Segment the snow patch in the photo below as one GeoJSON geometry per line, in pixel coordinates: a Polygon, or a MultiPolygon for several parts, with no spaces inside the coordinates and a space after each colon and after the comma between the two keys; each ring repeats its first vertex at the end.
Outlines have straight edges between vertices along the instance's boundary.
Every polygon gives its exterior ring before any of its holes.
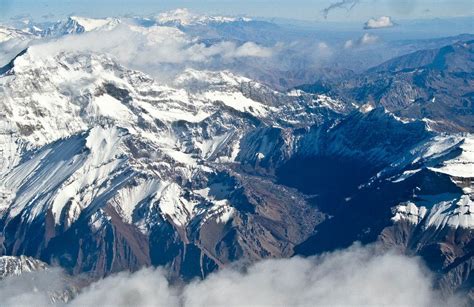
{"type": "Polygon", "coordinates": [[[183,227],[187,224],[192,217],[193,213],[193,209],[196,204],[193,202],[186,200],[183,196],[183,191],[179,185],[175,183],[171,183],[164,189],[159,200],[159,207],[162,213],[165,217],[169,217],[175,225],[183,227]]]}
{"type": "Polygon", "coordinates": [[[402,175],[399,176],[393,180],[392,181],[392,182],[397,183],[401,182],[412,176],[417,173],[421,171],[421,169],[418,169],[414,170],[410,170],[404,171],[402,175]]]}
{"type": "Polygon", "coordinates": [[[121,214],[125,222],[132,224],[132,215],[136,207],[143,201],[149,200],[150,204],[153,200],[153,196],[161,194],[164,187],[158,180],[150,179],[152,180],[142,180],[135,186],[129,186],[125,187],[118,191],[116,195],[112,198],[111,202],[118,210],[121,214]]]}

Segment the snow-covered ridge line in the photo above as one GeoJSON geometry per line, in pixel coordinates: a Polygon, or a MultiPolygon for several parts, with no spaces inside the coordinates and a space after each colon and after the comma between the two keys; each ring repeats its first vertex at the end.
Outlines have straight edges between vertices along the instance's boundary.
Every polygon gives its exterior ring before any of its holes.
{"type": "Polygon", "coordinates": [[[91,227],[98,229],[108,221],[101,206],[113,206],[125,222],[136,226],[145,233],[150,225],[133,217],[137,208],[152,210],[155,203],[163,217],[178,227],[184,227],[194,218],[214,219],[221,224],[230,220],[234,211],[228,201],[205,198],[206,207],[196,207],[197,202],[188,199],[190,193],[171,178],[190,181],[194,173],[205,170],[207,160],[233,162],[237,156],[247,113],[263,119],[274,108],[244,96],[241,85],[251,83],[255,90],[264,90],[263,86],[251,80],[225,72],[198,71],[188,70],[178,80],[191,87],[174,88],[160,84],[145,74],[125,68],[103,54],[72,52],[46,57],[36,53],[34,46],[15,60],[11,76],[0,78],[4,90],[1,94],[5,115],[0,124],[0,141],[8,154],[0,159],[1,165],[8,166],[0,179],[4,184],[0,192],[0,212],[9,221],[27,211],[25,222],[29,223],[50,211],[55,224],[66,228],[75,223],[85,210],[91,211],[91,227]],[[198,80],[205,83],[208,90],[192,90],[192,84],[198,80]],[[28,153],[28,159],[14,159],[28,153]],[[232,110],[244,113],[237,116],[232,110]]]}
{"type": "Polygon", "coordinates": [[[59,37],[64,35],[73,34],[80,34],[82,33],[101,30],[102,31],[110,30],[118,26],[122,21],[117,18],[107,18],[101,19],[91,18],[76,16],[70,16],[67,20],[59,21],[55,24],[41,33],[41,36],[46,36],[59,37]]]}
{"type": "Polygon", "coordinates": [[[182,8],[171,11],[165,12],[158,15],[155,19],[158,24],[171,25],[187,26],[196,25],[203,25],[215,23],[228,23],[241,21],[244,22],[248,22],[252,20],[244,17],[236,17],[214,16],[201,15],[193,13],[186,8],[182,8]]]}
{"type": "Polygon", "coordinates": [[[474,135],[469,135],[461,141],[459,146],[460,154],[454,158],[443,162],[441,166],[431,168],[431,170],[449,175],[454,177],[465,178],[474,178],[474,135]]]}
{"type": "Polygon", "coordinates": [[[453,178],[463,178],[467,179],[474,178],[474,156],[473,152],[474,134],[435,134],[434,136],[416,146],[408,152],[402,154],[398,160],[391,163],[390,166],[378,173],[376,177],[372,178],[371,182],[382,177],[396,183],[401,182],[423,170],[427,169],[434,172],[446,174],[453,178]]]}
{"type": "Polygon", "coordinates": [[[30,33],[25,31],[12,28],[6,27],[0,25],[0,43],[4,43],[14,39],[25,40],[30,39],[33,37],[30,33]]]}

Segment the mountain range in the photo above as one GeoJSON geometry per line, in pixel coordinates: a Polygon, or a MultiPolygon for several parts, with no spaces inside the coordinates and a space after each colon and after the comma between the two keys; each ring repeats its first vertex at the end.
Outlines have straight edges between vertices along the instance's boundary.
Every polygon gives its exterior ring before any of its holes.
{"type": "MultiPolygon", "coordinates": [[[[46,55],[36,44],[25,49],[0,70],[0,256],[0,277],[57,265],[73,276],[85,274],[92,281],[118,272],[152,266],[165,266],[172,279],[187,280],[202,278],[237,261],[251,263],[264,259],[315,255],[344,248],[360,242],[422,258],[435,275],[437,287],[446,295],[465,291],[473,298],[474,161],[473,42],[468,36],[450,44],[403,55],[361,72],[329,74],[316,83],[287,89],[244,76],[230,69],[216,70],[187,68],[166,84],[143,72],[129,68],[107,54],[82,51],[46,55]]],[[[49,28],[39,36],[83,35],[87,31],[108,31],[121,24],[120,20],[109,18],[101,21],[72,17],[49,28]]],[[[249,19],[205,18],[181,11],[156,17],[159,24],[181,28],[250,23],[249,19]]]]}

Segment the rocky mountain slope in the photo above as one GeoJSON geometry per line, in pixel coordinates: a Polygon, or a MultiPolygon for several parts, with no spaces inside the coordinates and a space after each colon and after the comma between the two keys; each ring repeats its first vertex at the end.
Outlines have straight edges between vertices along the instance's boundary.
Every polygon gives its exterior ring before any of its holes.
{"type": "MultiPolygon", "coordinates": [[[[464,40],[454,44],[434,49],[418,51],[389,61],[371,69],[366,72],[333,85],[327,83],[324,91],[340,97],[344,100],[373,107],[383,107],[400,117],[410,119],[423,119],[432,129],[440,131],[463,132],[474,132],[473,122],[474,108],[472,95],[474,64],[474,42],[471,36],[471,40],[464,40]]],[[[314,89],[314,92],[320,92],[321,86],[317,84],[313,86],[304,86],[303,89],[314,89]]]]}
{"type": "Polygon", "coordinates": [[[176,272],[185,276],[201,276],[233,260],[291,256],[293,246],[305,239],[324,215],[309,205],[301,194],[264,178],[243,173],[233,166],[239,154],[240,139],[249,131],[265,129],[277,123],[283,127],[292,127],[307,123],[315,123],[338,117],[346,109],[330,97],[278,93],[250,80],[224,72],[214,73],[188,70],[176,80],[177,89],[160,85],[144,74],[126,69],[103,55],[81,54],[63,54],[55,58],[37,58],[34,48],[15,59],[13,67],[2,77],[2,186],[0,207],[4,253],[14,255],[27,254],[64,267],[73,273],[88,272],[100,276],[126,269],[136,269],[148,265],[171,265],[176,272]]]}

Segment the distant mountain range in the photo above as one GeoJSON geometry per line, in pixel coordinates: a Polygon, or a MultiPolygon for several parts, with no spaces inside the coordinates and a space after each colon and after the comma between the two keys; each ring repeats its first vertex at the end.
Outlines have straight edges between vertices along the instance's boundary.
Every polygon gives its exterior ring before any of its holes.
{"type": "Polygon", "coordinates": [[[464,40],[457,43],[439,48],[419,51],[390,60],[365,72],[334,84],[330,82],[304,86],[300,87],[311,92],[330,93],[348,101],[359,103],[365,103],[373,107],[381,107],[403,118],[425,120],[431,129],[443,131],[461,131],[474,132],[473,119],[474,112],[473,95],[474,83],[473,79],[474,63],[474,40],[464,40]]]}

